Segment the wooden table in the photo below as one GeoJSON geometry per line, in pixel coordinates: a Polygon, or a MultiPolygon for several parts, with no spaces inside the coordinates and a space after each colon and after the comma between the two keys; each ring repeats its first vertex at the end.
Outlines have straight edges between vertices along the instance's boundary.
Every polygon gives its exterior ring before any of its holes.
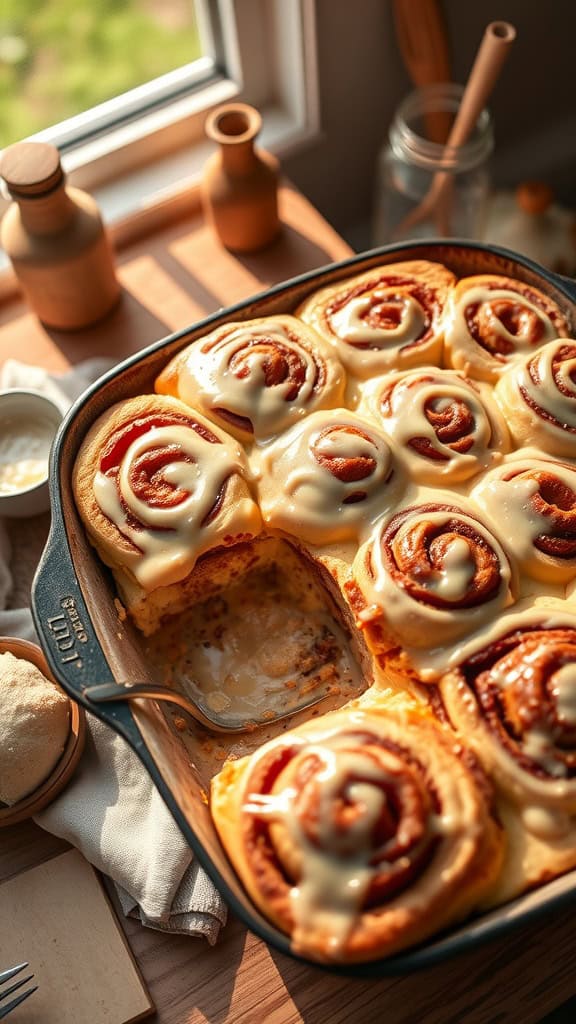
{"type": "MultiPolygon", "coordinates": [[[[152,931],[129,919],[122,922],[157,1009],[155,1020],[164,1024],[251,1024],[256,1021],[270,1024],[372,1022],[391,1024],[497,1024],[532,1024],[576,993],[576,917],[570,909],[529,930],[524,930],[413,976],[372,981],[346,980],[301,965],[267,948],[236,920],[230,920],[215,948],[197,940],[152,931]]],[[[17,300],[0,308],[0,362],[10,357],[59,371],[92,355],[123,357],[225,305],[255,293],[276,282],[350,255],[348,247],[300,194],[286,185],[281,192],[281,210],[285,228],[282,239],[261,255],[238,258],[222,249],[194,209],[188,218],[120,253],[118,259],[124,292],[122,306],[101,326],[69,335],[43,329],[17,300]]],[[[0,880],[53,857],[67,846],[30,822],[0,832],[0,880]]]]}

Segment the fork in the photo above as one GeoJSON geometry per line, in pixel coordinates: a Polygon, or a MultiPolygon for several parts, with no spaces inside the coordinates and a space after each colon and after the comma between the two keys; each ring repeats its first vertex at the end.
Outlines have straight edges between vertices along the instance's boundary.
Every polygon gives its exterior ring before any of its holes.
{"type": "MultiPolygon", "coordinates": [[[[14,1009],[37,990],[38,986],[36,985],[19,994],[8,1003],[0,1006],[0,1019],[7,1017],[14,1009]]],[[[11,995],[32,979],[35,975],[32,974],[19,980],[8,988],[0,989],[0,1004],[11,995]]],[[[0,973],[0,986],[14,977],[29,966],[27,962],[21,964],[0,973]]]]}

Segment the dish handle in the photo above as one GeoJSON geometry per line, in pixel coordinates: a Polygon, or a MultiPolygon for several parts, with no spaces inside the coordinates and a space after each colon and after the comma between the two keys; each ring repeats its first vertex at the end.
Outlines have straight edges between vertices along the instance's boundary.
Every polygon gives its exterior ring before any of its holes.
{"type": "Polygon", "coordinates": [[[40,644],[54,677],[69,696],[122,735],[140,755],[145,749],[144,742],[128,703],[113,705],[96,705],[85,699],[84,692],[87,686],[115,680],[94,629],[73,564],[63,523],[53,519],[51,530],[32,583],[31,604],[34,621],[40,644]]]}

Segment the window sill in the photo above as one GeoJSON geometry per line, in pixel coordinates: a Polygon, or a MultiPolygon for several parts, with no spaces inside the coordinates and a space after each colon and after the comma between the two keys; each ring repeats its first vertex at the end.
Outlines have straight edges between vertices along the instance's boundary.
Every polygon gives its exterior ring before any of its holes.
{"type": "Polygon", "coordinates": [[[277,284],[353,255],[352,250],[312,205],[293,185],[283,180],[279,190],[279,206],[283,229],[278,239],[263,251],[246,255],[238,255],[226,250],[199,212],[188,205],[185,215],[146,234],[134,243],[124,245],[116,260],[123,299],[106,319],[91,327],[76,331],[58,331],[44,326],[20,297],[0,305],[0,365],[10,357],[62,373],[72,364],[97,356],[120,361],[175,331],[184,329],[222,308],[264,291],[277,284]]]}
{"type": "MultiPolygon", "coordinates": [[[[213,143],[203,140],[169,155],[89,190],[98,203],[116,250],[120,250],[144,236],[198,210],[200,206],[200,175],[205,162],[214,149],[213,143]]],[[[296,124],[283,108],[270,107],[262,109],[263,127],[258,142],[282,159],[316,141],[318,137],[316,126],[304,127],[296,124]]],[[[19,291],[18,283],[5,253],[0,250],[0,303],[12,299],[19,291]]],[[[77,185],[77,178],[64,161],[70,181],[77,185]]]]}
{"type": "MultiPolygon", "coordinates": [[[[203,125],[207,110],[236,98],[255,105],[262,115],[263,127],[257,143],[275,153],[282,160],[319,137],[315,18],[314,0],[301,0],[289,5],[279,0],[218,0],[228,57],[229,77],[216,77],[206,85],[128,122],[94,136],[74,149],[64,147],[47,131],[45,140],[59,145],[68,182],[93,194],[118,251],[147,232],[154,231],[193,211],[199,205],[199,184],[202,167],[214,147],[205,138],[203,125]],[[254,46],[266,51],[266,61],[249,60],[254,46]]],[[[0,251],[0,302],[17,292],[17,283],[6,255],[0,251]]],[[[0,217],[8,204],[0,196],[0,217]]]]}

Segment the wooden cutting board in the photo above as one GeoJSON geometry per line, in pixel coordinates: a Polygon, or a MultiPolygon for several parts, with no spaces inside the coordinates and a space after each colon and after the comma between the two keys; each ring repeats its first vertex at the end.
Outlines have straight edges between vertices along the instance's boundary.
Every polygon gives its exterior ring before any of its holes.
{"type": "Polygon", "coordinates": [[[16,1012],[22,1024],[126,1024],[148,1017],[154,1008],[113,909],[96,872],[77,850],[71,850],[0,884],[0,971],[27,960],[38,989],[16,1012]]]}

